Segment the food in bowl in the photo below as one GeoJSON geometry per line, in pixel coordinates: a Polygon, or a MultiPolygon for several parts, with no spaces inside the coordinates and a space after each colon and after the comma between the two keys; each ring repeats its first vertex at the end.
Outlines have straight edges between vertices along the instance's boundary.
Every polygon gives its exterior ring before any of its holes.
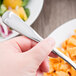
{"type": "MultiPolygon", "coordinates": [[[[49,59],[50,63],[49,61],[50,69],[48,73],[44,73],[44,76],[76,76],[76,70],[72,69],[74,68],[69,65],[69,64],[59,57],[58,58],[54,58],[50,57],[49,59]]],[[[76,31],[75,29],[75,34],[70,37],[62,43],[61,48],[58,48],[58,50],[65,54],[67,56],[71,59],[76,63],[76,31]]]]}
{"type": "Polygon", "coordinates": [[[4,38],[10,35],[11,33],[12,35],[12,30],[5,25],[2,21],[1,16],[7,11],[11,11],[15,13],[17,15],[23,20],[25,21],[29,18],[30,14],[29,8],[26,8],[26,7],[29,2],[29,0],[0,0],[0,33],[3,38],[4,38]],[[9,32],[10,32],[10,33],[9,34],[9,32]]]}

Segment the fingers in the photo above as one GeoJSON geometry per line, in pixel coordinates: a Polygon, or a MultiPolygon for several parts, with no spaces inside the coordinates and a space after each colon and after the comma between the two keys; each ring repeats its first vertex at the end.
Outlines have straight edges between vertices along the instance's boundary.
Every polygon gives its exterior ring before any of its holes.
{"type": "Polygon", "coordinates": [[[47,57],[42,63],[40,66],[40,70],[43,72],[49,72],[49,59],[47,57]]]}
{"type": "MultiPolygon", "coordinates": [[[[44,72],[49,72],[49,66],[50,68],[49,63],[49,58],[47,57],[42,63],[40,66],[41,71],[44,72]]],[[[49,54],[50,57],[57,58],[58,56],[52,52],[49,54]]]]}
{"type": "Polygon", "coordinates": [[[32,40],[27,38],[28,37],[21,36],[19,37],[17,37],[10,40],[10,41],[15,43],[18,44],[18,45],[22,51],[23,52],[24,52],[30,49],[37,44],[37,43],[32,40]]]}
{"type": "MultiPolygon", "coordinates": [[[[40,66],[41,71],[44,72],[49,72],[49,58],[47,57],[42,63],[40,66]]],[[[49,54],[50,57],[57,58],[58,56],[52,52],[49,54]]]]}
{"type": "Polygon", "coordinates": [[[36,75],[37,76],[43,76],[43,72],[39,69],[38,68],[36,75]]]}
{"type": "Polygon", "coordinates": [[[55,54],[56,53],[51,52],[49,55],[50,57],[57,58],[59,56],[55,54]]]}
{"type": "MultiPolygon", "coordinates": [[[[40,64],[44,61],[47,56],[48,58],[48,56],[53,48],[55,43],[53,39],[49,38],[48,38],[46,39],[45,39],[39,43],[34,47],[30,50],[32,51],[28,51],[29,54],[33,60],[33,63],[37,64],[38,68],[40,64]]],[[[25,53],[25,55],[26,55],[26,54],[25,53]]]]}

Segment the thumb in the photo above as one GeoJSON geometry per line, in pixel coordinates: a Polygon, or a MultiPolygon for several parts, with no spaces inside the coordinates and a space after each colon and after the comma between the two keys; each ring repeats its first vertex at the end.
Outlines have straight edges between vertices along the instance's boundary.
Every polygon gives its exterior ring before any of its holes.
{"type": "Polygon", "coordinates": [[[47,38],[45,39],[39,43],[34,47],[31,49],[32,50],[27,52],[31,54],[28,54],[33,58],[33,62],[38,65],[39,68],[39,66],[46,58],[46,56],[47,58],[53,48],[55,43],[53,39],[51,38],[47,38]]]}

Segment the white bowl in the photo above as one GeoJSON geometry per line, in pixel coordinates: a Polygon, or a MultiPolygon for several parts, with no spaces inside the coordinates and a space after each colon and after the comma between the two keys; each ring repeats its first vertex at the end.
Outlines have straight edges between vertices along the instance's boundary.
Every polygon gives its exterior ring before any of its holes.
{"type": "MultiPolygon", "coordinates": [[[[30,16],[27,21],[25,21],[26,24],[30,26],[31,24],[32,26],[32,23],[36,20],[39,15],[41,11],[43,6],[44,0],[30,0],[30,1],[27,7],[30,9],[30,16]]],[[[5,38],[1,37],[0,36],[0,41],[3,41],[9,39],[18,35],[20,34],[14,31],[13,32],[10,36],[9,36],[5,38]]]]}
{"type": "Polygon", "coordinates": [[[62,42],[63,42],[72,35],[74,34],[74,30],[76,29],[76,19],[74,19],[72,20],[68,22],[67,22],[59,27],[48,36],[51,37],[54,39],[55,39],[56,43],[56,46],[54,47],[61,47],[62,42]]]}

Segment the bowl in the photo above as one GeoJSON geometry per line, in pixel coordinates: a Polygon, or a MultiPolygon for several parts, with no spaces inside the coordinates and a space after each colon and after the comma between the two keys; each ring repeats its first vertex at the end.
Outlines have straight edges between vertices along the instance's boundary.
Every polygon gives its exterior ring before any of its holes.
{"type": "Polygon", "coordinates": [[[67,22],[62,25],[53,31],[49,36],[49,37],[53,37],[51,38],[55,39],[56,43],[55,47],[61,47],[62,42],[63,42],[72,35],[74,34],[74,30],[76,29],[76,19],[74,19],[72,20],[67,22]]]}
{"type": "MultiPolygon", "coordinates": [[[[43,6],[44,0],[30,0],[28,6],[27,4],[27,9],[28,7],[30,11],[30,15],[27,21],[24,22],[29,26],[31,26],[35,21],[38,17],[41,11],[43,6]]],[[[0,36],[0,42],[3,41],[7,40],[16,36],[20,34],[18,33],[17,32],[13,30],[13,33],[7,37],[5,38],[4,38],[0,36]]]]}

